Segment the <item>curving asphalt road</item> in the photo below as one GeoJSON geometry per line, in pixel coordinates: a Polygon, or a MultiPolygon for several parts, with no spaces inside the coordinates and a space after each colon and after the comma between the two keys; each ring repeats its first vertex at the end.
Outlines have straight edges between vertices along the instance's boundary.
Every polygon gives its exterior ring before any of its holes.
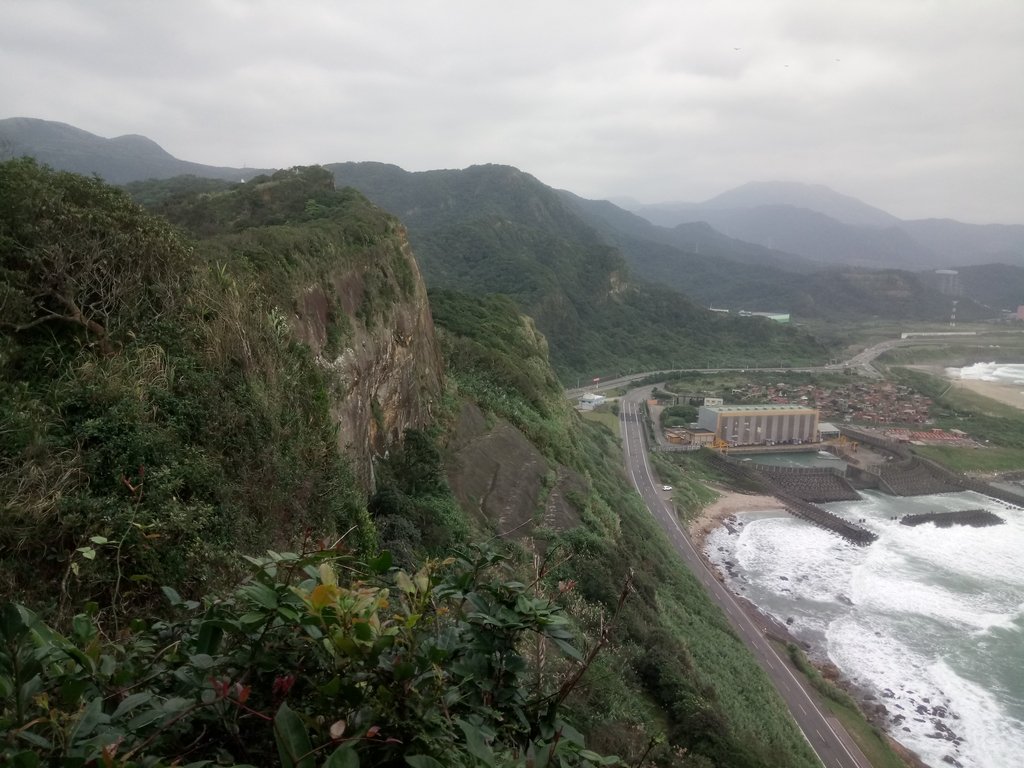
{"type": "Polygon", "coordinates": [[[714,602],[720,606],[736,632],[763,668],[786,703],[808,743],[826,768],[872,768],[870,763],[840,723],[819,700],[817,695],[790,667],[764,635],[765,629],[748,613],[734,596],[718,581],[679,524],[672,505],[668,503],[650,464],[643,432],[644,426],[640,405],[651,390],[651,386],[632,390],[620,399],[620,422],[627,470],[636,489],[686,565],[703,585],[714,602]]]}
{"type": "Polygon", "coordinates": [[[873,367],[872,362],[883,353],[899,346],[907,345],[936,344],[949,343],[949,338],[937,338],[933,339],[916,337],[907,339],[892,339],[881,342],[865,349],[847,361],[821,366],[797,367],[789,368],[767,367],[760,368],[752,367],[741,368],[737,367],[673,369],[639,372],[624,376],[592,383],[588,386],[566,389],[565,394],[568,399],[574,399],[586,392],[597,392],[603,389],[619,387],[650,376],[665,374],[697,372],[710,373],[734,371],[820,372],[837,372],[847,367],[859,369],[862,374],[872,378],[880,378],[881,374],[873,367]]]}

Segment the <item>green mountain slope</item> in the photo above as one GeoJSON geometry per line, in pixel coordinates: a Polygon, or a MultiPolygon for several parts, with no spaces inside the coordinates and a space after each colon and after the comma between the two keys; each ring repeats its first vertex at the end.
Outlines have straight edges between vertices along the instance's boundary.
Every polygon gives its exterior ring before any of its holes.
{"type": "MultiPolygon", "coordinates": [[[[69,564],[76,564],[76,597],[145,602],[162,581],[195,589],[216,572],[228,551],[299,545],[304,536],[352,531],[367,546],[377,537],[361,501],[372,482],[372,463],[409,428],[426,425],[441,391],[441,366],[422,284],[395,222],[352,191],[334,193],[327,173],[290,173],[260,189],[247,186],[265,208],[279,213],[296,201],[300,211],[289,224],[249,220],[246,230],[193,244],[133,204],[124,194],[91,179],[45,170],[28,160],[1,165],[0,236],[3,258],[0,274],[1,452],[4,523],[0,528],[0,558],[6,594],[30,593],[41,584],[69,584],[69,564]],[[120,563],[116,582],[105,558],[75,558],[93,536],[130,546],[133,558],[120,563]],[[304,210],[314,188],[319,198],[310,213],[304,210]]],[[[212,200],[223,210],[249,209],[246,201],[230,192],[212,200]]]]}
{"type": "MultiPolygon", "coordinates": [[[[681,225],[671,230],[651,224],[604,201],[590,201],[572,196],[572,202],[582,216],[610,242],[620,249],[634,275],[680,291],[708,305],[740,310],[789,312],[797,317],[857,321],[871,317],[939,321],[949,317],[950,299],[940,294],[928,274],[892,269],[872,269],[849,267],[811,268],[806,261],[726,237],[705,224],[681,225]]],[[[959,301],[957,316],[964,320],[988,318],[993,313],[968,294],[959,301]]]]}
{"type": "MultiPolygon", "coordinates": [[[[0,742],[0,762],[33,765],[63,761],[165,764],[202,760],[259,765],[322,763],[333,765],[520,765],[542,754],[554,765],[771,766],[812,766],[815,761],[766,680],[722,617],[680,565],[625,480],[615,438],[604,428],[583,424],[568,406],[535,326],[508,298],[436,294],[440,344],[435,341],[422,283],[398,223],[352,190],[335,191],[322,169],[293,169],[246,185],[164,195],[162,203],[203,236],[187,239],[104,183],[18,161],[0,165],[0,578],[4,594],[35,609],[0,603],[0,730],[19,738],[0,742]],[[476,429],[520,436],[538,465],[509,468],[546,479],[520,502],[529,523],[506,544],[493,539],[501,521],[458,506],[443,472],[460,430],[459,409],[485,412],[476,429]],[[554,505],[567,511],[556,521],[546,515],[554,505]],[[489,541],[482,550],[466,546],[473,537],[489,541]],[[254,557],[267,547],[294,551],[254,557]],[[452,375],[442,380],[441,350],[452,375]]],[[[462,454],[479,460],[478,442],[462,454]]]]}
{"type": "MultiPolygon", "coordinates": [[[[605,427],[582,421],[568,405],[547,364],[543,340],[510,301],[497,297],[478,298],[450,292],[434,292],[431,299],[449,373],[459,390],[497,418],[507,419],[540,447],[549,474],[558,479],[567,471],[576,473],[580,483],[570,497],[579,514],[578,523],[552,522],[540,514],[532,527],[507,534],[525,542],[540,540],[555,565],[548,577],[568,589],[563,598],[575,620],[589,633],[607,625],[608,646],[569,703],[599,750],[614,752],[634,766],[663,732],[666,741],[647,756],[655,765],[718,766],[796,766],[817,764],[761,671],[675,553],[625,478],[618,441],[605,427]],[[632,578],[633,590],[614,619],[622,585],[632,578]]],[[[558,490],[557,482],[526,503],[533,510],[546,508],[558,490]]],[[[498,508],[489,524],[498,529],[509,510],[498,508]]]]}
{"type": "Polygon", "coordinates": [[[563,381],[663,365],[703,364],[710,349],[717,357],[751,364],[818,359],[824,353],[820,346],[808,336],[759,321],[716,316],[669,287],[658,287],[634,280],[619,250],[591,226],[555,191],[528,175],[506,166],[479,166],[460,171],[408,173],[393,166],[368,163],[349,163],[330,166],[339,185],[351,185],[404,221],[430,287],[509,295],[547,337],[553,365],[563,381]]]}

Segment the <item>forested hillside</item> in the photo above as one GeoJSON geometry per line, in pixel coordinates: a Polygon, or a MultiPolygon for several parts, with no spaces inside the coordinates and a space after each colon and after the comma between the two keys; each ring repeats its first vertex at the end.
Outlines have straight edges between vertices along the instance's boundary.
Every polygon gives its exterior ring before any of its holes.
{"type": "MultiPolygon", "coordinates": [[[[506,534],[530,550],[546,551],[550,578],[565,589],[564,605],[591,642],[603,635],[608,643],[570,702],[597,749],[621,754],[632,766],[650,746],[665,741],[649,755],[655,764],[697,766],[788,766],[815,764],[799,733],[785,715],[771,685],[696,580],[682,564],[624,476],[619,442],[605,427],[582,421],[570,408],[545,362],[544,342],[509,301],[498,298],[481,299],[453,293],[432,293],[431,301],[450,376],[460,393],[488,412],[520,429],[542,453],[548,479],[528,502],[530,523],[506,534]],[[552,499],[565,485],[577,516],[549,515],[552,499]],[[630,596],[619,607],[622,585],[631,584],[630,596]],[[571,473],[577,482],[562,482],[571,473]]],[[[501,527],[508,506],[477,500],[490,526],[501,527]]],[[[477,452],[493,429],[477,436],[472,449],[477,452]]],[[[453,486],[464,469],[456,465],[449,470],[453,486]]]]}
{"type": "MultiPolygon", "coordinates": [[[[620,249],[632,272],[641,278],[677,290],[709,305],[739,310],[788,312],[796,317],[858,322],[873,316],[896,319],[941,321],[950,315],[950,298],[940,294],[928,274],[895,269],[830,266],[726,237],[705,223],[681,224],[671,229],[656,226],[607,202],[587,200],[563,193],[589,224],[620,249]]],[[[968,290],[960,300],[957,313],[962,321],[992,317],[992,310],[978,303],[987,299],[968,290]]],[[[858,263],[856,242],[845,243],[847,263],[858,263]]],[[[786,216],[776,216],[781,227],[786,216]]],[[[760,209],[766,216],[772,212],[760,209]]]]}
{"type": "Polygon", "coordinates": [[[251,184],[163,198],[194,235],[185,236],[100,182],[16,161],[0,165],[0,400],[0,584],[0,761],[15,764],[236,764],[304,766],[576,765],[811,766],[813,758],[761,672],[692,578],[680,566],[624,478],[616,439],[605,428],[582,424],[564,400],[542,337],[509,299],[435,293],[438,341],[419,275],[398,222],[316,168],[281,172],[251,184]],[[517,504],[470,493],[467,475],[505,472],[517,504]],[[495,435],[528,451],[532,465],[487,463],[495,435]],[[522,518],[512,530],[503,514],[522,518]]]}
{"type": "Polygon", "coordinates": [[[680,281],[653,283],[639,280],[616,246],[581,218],[560,194],[529,175],[507,166],[475,166],[464,170],[411,173],[380,163],[345,163],[330,166],[339,185],[351,185],[405,222],[429,286],[479,294],[502,293],[510,296],[549,339],[552,363],[563,381],[669,365],[704,365],[709,351],[718,359],[743,365],[819,360],[827,353],[810,336],[754,319],[740,319],[713,315],[678,290],[680,281]]]}

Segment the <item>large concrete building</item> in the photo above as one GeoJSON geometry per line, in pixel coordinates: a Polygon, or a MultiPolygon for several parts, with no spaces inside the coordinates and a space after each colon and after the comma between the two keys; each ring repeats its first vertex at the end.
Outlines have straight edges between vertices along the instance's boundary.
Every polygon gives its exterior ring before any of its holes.
{"type": "Polygon", "coordinates": [[[716,437],[732,445],[783,444],[801,442],[816,442],[818,438],[818,424],[819,418],[817,409],[798,405],[718,405],[701,407],[698,412],[697,427],[714,433],[716,437]]]}

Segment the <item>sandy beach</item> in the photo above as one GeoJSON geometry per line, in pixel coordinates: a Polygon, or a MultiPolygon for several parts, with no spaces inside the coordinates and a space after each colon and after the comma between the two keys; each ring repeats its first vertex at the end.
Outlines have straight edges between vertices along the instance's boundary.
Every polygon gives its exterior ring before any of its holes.
{"type": "Polygon", "coordinates": [[[967,379],[954,379],[954,388],[965,389],[1016,408],[1024,410],[1024,385],[1007,384],[987,381],[967,379]]]}
{"type": "Polygon", "coordinates": [[[714,489],[720,494],[717,500],[703,509],[699,515],[688,526],[690,536],[700,551],[707,535],[717,527],[723,519],[740,512],[753,511],[781,510],[786,508],[780,500],[768,495],[745,494],[719,488],[714,489]]]}

